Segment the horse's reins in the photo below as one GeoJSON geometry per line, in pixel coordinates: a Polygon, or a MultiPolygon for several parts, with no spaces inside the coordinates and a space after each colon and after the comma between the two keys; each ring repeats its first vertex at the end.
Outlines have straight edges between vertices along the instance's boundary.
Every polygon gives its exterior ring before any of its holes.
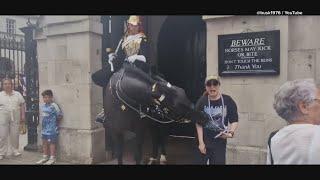
{"type": "MultiPolygon", "coordinates": [[[[119,100],[125,104],[133,110],[140,114],[140,118],[145,117],[151,118],[150,119],[162,124],[167,124],[172,123],[178,120],[175,120],[166,116],[165,117],[171,121],[166,122],[162,121],[161,121],[141,111],[141,105],[142,104],[136,103],[139,104],[139,110],[132,106],[122,98],[121,97],[119,94],[118,89],[119,87],[119,90],[123,92],[121,87],[121,83],[120,83],[124,75],[124,69],[123,72],[122,72],[120,77],[116,83],[116,89],[115,87],[116,93],[116,94],[119,100]]],[[[110,85],[111,87],[111,82],[110,85]]],[[[112,91],[112,88],[111,89],[112,91]]]]}

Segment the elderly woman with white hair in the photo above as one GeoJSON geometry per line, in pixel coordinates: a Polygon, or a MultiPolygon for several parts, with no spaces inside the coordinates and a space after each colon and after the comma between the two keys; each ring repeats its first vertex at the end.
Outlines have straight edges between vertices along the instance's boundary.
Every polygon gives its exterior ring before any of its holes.
{"type": "Polygon", "coordinates": [[[318,142],[315,138],[320,137],[317,132],[320,132],[319,123],[320,125],[320,85],[315,83],[313,79],[297,79],[299,80],[289,81],[283,84],[276,93],[274,97],[274,102],[273,106],[279,116],[288,122],[288,125],[279,130],[271,139],[270,144],[270,148],[268,145],[267,164],[301,164],[320,163],[320,155],[318,155],[320,151],[316,152],[315,149],[320,149],[320,138],[318,142]]]}

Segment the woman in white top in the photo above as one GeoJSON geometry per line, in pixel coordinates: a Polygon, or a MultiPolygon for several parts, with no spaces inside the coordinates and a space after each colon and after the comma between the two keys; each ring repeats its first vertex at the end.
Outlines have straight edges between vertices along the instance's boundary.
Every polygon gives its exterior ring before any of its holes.
{"type": "MultiPolygon", "coordinates": [[[[315,134],[320,131],[319,125],[320,123],[320,85],[315,83],[313,79],[298,79],[300,80],[289,81],[283,84],[275,94],[273,106],[279,116],[287,121],[288,125],[279,130],[271,139],[270,148],[268,145],[267,164],[271,164],[271,156],[273,160],[273,164],[301,164],[320,163],[320,155],[314,155],[315,149],[320,149],[320,141],[314,142],[315,134]],[[311,155],[313,159],[310,159],[311,155]]],[[[320,153],[318,150],[316,154],[320,153]]]]}
{"type": "Polygon", "coordinates": [[[13,90],[12,80],[8,78],[4,78],[2,82],[3,91],[0,92],[0,160],[4,158],[4,156],[9,155],[18,156],[22,154],[18,151],[19,141],[19,124],[24,123],[25,119],[25,100],[19,92],[13,90]]]}

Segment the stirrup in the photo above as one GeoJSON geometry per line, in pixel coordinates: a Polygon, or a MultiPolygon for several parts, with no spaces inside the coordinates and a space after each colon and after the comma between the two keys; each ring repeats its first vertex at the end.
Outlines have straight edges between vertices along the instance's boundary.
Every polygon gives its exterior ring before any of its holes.
{"type": "Polygon", "coordinates": [[[106,119],[104,112],[104,110],[102,110],[96,117],[95,121],[99,123],[103,123],[101,124],[105,123],[106,119]]]}

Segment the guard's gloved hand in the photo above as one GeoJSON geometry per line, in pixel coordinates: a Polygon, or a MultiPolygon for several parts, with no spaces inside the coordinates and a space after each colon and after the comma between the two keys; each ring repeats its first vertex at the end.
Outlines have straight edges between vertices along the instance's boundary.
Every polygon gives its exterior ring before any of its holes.
{"type": "Polygon", "coordinates": [[[146,59],[144,55],[140,55],[134,54],[136,55],[132,55],[127,58],[127,60],[131,63],[132,63],[136,60],[143,61],[141,62],[146,62],[146,59]]]}
{"type": "Polygon", "coordinates": [[[116,59],[116,54],[114,53],[110,53],[108,56],[108,60],[110,61],[114,61],[112,60],[116,59]]]}

